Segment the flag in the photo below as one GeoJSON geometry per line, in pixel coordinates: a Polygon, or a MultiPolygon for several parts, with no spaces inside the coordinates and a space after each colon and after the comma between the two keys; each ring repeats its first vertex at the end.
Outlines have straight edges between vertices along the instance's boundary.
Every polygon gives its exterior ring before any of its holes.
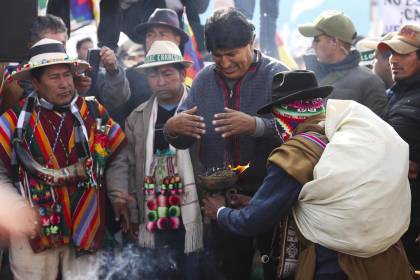
{"type": "Polygon", "coordinates": [[[296,62],[290,54],[289,50],[288,49],[285,45],[279,33],[277,31],[276,34],[275,38],[278,51],[278,55],[281,62],[285,64],[288,68],[293,69],[298,69],[298,66],[296,62]]]}
{"type": "Polygon", "coordinates": [[[71,30],[74,31],[97,20],[98,14],[98,5],[97,0],[71,0],[70,3],[71,30]]]}
{"type": "Polygon", "coordinates": [[[47,1],[49,0],[39,0],[37,1],[38,5],[38,15],[45,15],[46,13],[47,1]]]}
{"type": "Polygon", "coordinates": [[[188,21],[188,20],[185,8],[184,7],[183,20],[183,29],[189,37],[190,39],[185,43],[184,48],[184,60],[188,60],[193,62],[193,65],[187,69],[186,77],[185,82],[186,85],[191,86],[193,80],[197,74],[204,66],[201,57],[200,53],[198,51],[197,43],[192,29],[188,21]]]}

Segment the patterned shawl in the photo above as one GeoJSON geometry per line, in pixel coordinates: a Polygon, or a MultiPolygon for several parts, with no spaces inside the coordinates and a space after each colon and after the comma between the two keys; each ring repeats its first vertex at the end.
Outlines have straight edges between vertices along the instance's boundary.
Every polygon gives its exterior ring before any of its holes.
{"type": "MultiPolygon", "coordinates": [[[[60,137],[61,148],[65,148],[68,152],[64,153],[57,148],[52,151],[56,137],[57,129],[59,125],[59,119],[52,109],[45,105],[40,109],[38,97],[33,98],[27,98],[18,106],[9,110],[0,117],[0,158],[11,174],[16,174],[16,169],[11,165],[14,161],[12,141],[18,133],[22,133],[26,148],[39,163],[43,165],[49,162],[48,167],[55,169],[61,168],[78,161],[84,149],[80,146],[87,145],[92,152],[95,128],[95,121],[89,109],[87,101],[81,97],[76,97],[70,110],[64,119],[63,132],[60,137]],[[19,115],[24,113],[27,125],[22,131],[17,131],[19,115]],[[86,135],[86,144],[82,143],[86,135]],[[34,108],[32,110],[24,109],[30,107],[34,108]],[[27,104],[32,102],[37,102],[37,104],[27,104]]],[[[51,197],[62,206],[60,229],[60,234],[50,235],[41,232],[38,237],[30,241],[33,250],[37,252],[71,243],[80,251],[97,251],[103,243],[106,231],[105,226],[105,188],[80,188],[75,184],[52,187],[39,182],[19,166],[17,177],[18,181],[16,185],[22,195],[34,206],[52,207],[51,197]],[[22,187],[24,180],[30,188],[22,187]]],[[[119,125],[114,122],[102,106],[97,101],[98,117],[102,119],[102,123],[110,126],[109,136],[109,148],[112,161],[112,155],[118,152],[124,141],[125,137],[119,125]]]]}

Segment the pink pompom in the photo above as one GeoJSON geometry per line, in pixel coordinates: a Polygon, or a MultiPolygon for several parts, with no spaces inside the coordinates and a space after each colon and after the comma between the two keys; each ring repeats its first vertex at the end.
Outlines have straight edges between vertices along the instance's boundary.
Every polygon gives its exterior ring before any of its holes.
{"type": "Polygon", "coordinates": [[[169,205],[180,205],[180,200],[179,196],[175,195],[171,195],[169,198],[169,205]]]}
{"type": "Polygon", "coordinates": [[[157,202],[155,198],[150,198],[149,200],[148,198],[146,205],[147,203],[147,208],[150,210],[155,211],[157,208],[157,202]]]}
{"type": "Polygon", "coordinates": [[[168,199],[167,197],[163,195],[159,195],[157,199],[158,205],[160,207],[164,207],[168,206],[168,199]]]}
{"type": "Polygon", "coordinates": [[[170,225],[168,218],[166,218],[162,217],[164,218],[159,218],[157,221],[157,228],[161,230],[169,229],[170,225]]]}
{"type": "Polygon", "coordinates": [[[171,217],[170,219],[169,217],[170,227],[172,229],[178,229],[180,226],[180,219],[177,217],[171,217]]]}
{"type": "Polygon", "coordinates": [[[147,230],[151,232],[154,232],[157,228],[157,222],[155,221],[153,222],[148,222],[146,226],[147,230]]]}
{"type": "Polygon", "coordinates": [[[45,216],[41,217],[41,225],[45,227],[45,226],[49,226],[50,224],[50,222],[49,217],[45,216]]]}

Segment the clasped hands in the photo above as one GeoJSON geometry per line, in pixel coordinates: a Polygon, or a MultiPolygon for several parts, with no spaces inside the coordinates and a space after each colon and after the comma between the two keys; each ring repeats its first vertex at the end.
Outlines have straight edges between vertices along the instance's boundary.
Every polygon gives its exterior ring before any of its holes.
{"type": "MultiPolygon", "coordinates": [[[[255,133],[256,127],[256,122],[255,118],[245,113],[231,109],[225,108],[223,113],[219,113],[215,114],[212,123],[215,127],[215,131],[220,134],[223,138],[227,138],[238,135],[245,134],[251,134],[255,133]]],[[[203,117],[196,115],[198,108],[196,106],[188,110],[181,112],[169,120],[166,125],[168,133],[173,136],[181,135],[185,135],[200,139],[206,132],[206,125],[203,117]]]]}

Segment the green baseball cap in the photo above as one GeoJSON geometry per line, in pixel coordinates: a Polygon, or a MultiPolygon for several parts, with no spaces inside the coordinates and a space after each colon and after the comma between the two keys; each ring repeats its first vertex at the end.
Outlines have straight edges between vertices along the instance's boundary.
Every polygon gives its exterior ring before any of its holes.
{"type": "Polygon", "coordinates": [[[301,34],[306,37],[313,37],[325,34],[331,37],[337,38],[343,41],[351,44],[353,40],[357,34],[356,30],[352,22],[344,13],[339,11],[330,10],[323,12],[315,19],[313,23],[304,24],[299,26],[298,29],[301,34]]]}

